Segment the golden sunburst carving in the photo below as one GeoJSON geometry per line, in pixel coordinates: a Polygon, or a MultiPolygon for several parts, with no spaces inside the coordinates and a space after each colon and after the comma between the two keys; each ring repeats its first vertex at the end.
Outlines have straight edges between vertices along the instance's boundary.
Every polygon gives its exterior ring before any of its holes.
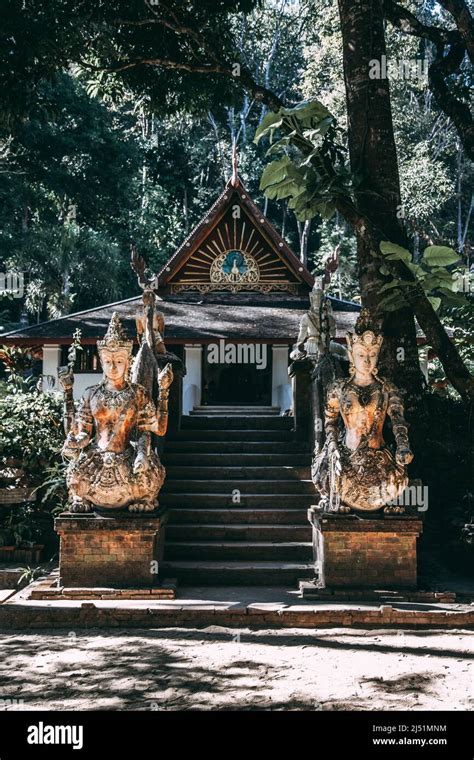
{"type": "Polygon", "coordinates": [[[222,290],[239,291],[259,291],[265,293],[273,291],[281,291],[294,292],[296,283],[289,283],[287,267],[278,255],[262,237],[260,231],[245,216],[235,217],[226,214],[212,232],[202,240],[199,246],[184,265],[176,281],[170,283],[172,292],[178,292],[184,290],[195,290],[206,292],[222,290]]]}

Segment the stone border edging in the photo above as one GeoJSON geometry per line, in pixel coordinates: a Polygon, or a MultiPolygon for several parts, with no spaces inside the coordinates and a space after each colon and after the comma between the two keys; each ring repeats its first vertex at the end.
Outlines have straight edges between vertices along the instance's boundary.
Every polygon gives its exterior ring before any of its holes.
{"type": "Polygon", "coordinates": [[[192,604],[186,605],[158,603],[154,606],[98,606],[92,602],[66,606],[28,603],[17,603],[12,600],[0,606],[0,631],[18,628],[29,630],[41,628],[70,628],[185,627],[206,627],[212,625],[227,627],[258,628],[267,627],[290,628],[351,627],[376,628],[474,628],[474,609],[452,610],[441,609],[437,611],[401,609],[388,605],[382,605],[375,609],[336,608],[308,606],[309,608],[262,604],[221,606],[192,604]]]}

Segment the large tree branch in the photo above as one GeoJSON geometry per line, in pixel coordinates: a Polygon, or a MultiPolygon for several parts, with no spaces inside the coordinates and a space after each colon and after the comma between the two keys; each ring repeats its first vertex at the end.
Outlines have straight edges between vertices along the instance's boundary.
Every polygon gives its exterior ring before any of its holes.
{"type": "Polygon", "coordinates": [[[474,20],[464,0],[439,0],[440,5],[444,7],[454,18],[457,28],[464,42],[472,63],[474,64],[474,20]]]}
{"type": "Polygon", "coordinates": [[[139,58],[135,59],[118,61],[114,66],[95,65],[78,58],[77,63],[84,68],[94,71],[110,73],[117,73],[142,66],[162,67],[167,69],[176,70],[182,70],[191,73],[196,73],[211,74],[216,73],[230,77],[233,76],[232,70],[220,64],[212,63],[192,64],[178,61],[174,61],[166,58],[139,58]]]}
{"type": "Polygon", "coordinates": [[[190,63],[163,58],[141,58],[119,61],[112,66],[92,64],[82,59],[78,58],[76,62],[81,66],[92,71],[111,73],[117,73],[142,66],[161,67],[172,70],[181,70],[189,73],[208,74],[218,74],[231,78],[251,93],[252,99],[262,102],[271,110],[277,112],[284,104],[280,97],[267,88],[258,84],[248,70],[238,64],[206,63],[190,63]]]}
{"type": "Polygon", "coordinates": [[[436,46],[436,56],[429,68],[429,84],[439,106],[452,121],[460,137],[467,154],[474,161],[474,122],[468,105],[453,94],[447,83],[449,76],[460,70],[468,44],[473,44],[472,20],[463,0],[443,0],[443,5],[452,7],[451,11],[458,24],[458,29],[448,30],[439,27],[423,24],[409,11],[393,0],[383,0],[384,13],[387,19],[404,33],[431,41],[436,46]]]}
{"type": "Polygon", "coordinates": [[[383,0],[383,8],[385,17],[395,26],[405,33],[409,35],[420,37],[428,39],[437,44],[441,43],[446,44],[456,43],[460,41],[460,33],[456,30],[448,30],[440,27],[424,24],[412,13],[407,9],[401,6],[394,0],[383,0]]]}
{"type": "Polygon", "coordinates": [[[465,51],[464,43],[452,45],[446,55],[443,55],[444,47],[438,46],[436,59],[430,64],[428,73],[430,86],[438,104],[446,115],[452,120],[460,136],[469,159],[474,160],[474,123],[470,109],[468,105],[454,96],[447,84],[447,78],[458,70],[464,57],[465,51]]]}

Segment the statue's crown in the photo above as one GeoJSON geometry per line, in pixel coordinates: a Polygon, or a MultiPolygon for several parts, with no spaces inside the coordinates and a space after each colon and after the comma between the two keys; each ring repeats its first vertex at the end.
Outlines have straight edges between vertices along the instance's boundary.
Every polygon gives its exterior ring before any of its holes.
{"type": "Polygon", "coordinates": [[[98,350],[106,349],[110,351],[126,350],[130,355],[133,347],[133,341],[128,339],[124,331],[117,312],[114,312],[111,319],[106,333],[103,340],[97,341],[98,350]]]}
{"type": "Polygon", "coordinates": [[[347,332],[349,348],[354,346],[358,344],[368,348],[374,346],[380,347],[383,341],[383,336],[377,335],[371,331],[367,330],[360,335],[353,333],[347,332]]]}
{"type": "Polygon", "coordinates": [[[383,336],[380,331],[380,324],[375,320],[367,309],[363,308],[356,322],[354,333],[348,332],[346,338],[349,349],[358,344],[368,348],[375,346],[380,350],[383,340],[383,336]]]}

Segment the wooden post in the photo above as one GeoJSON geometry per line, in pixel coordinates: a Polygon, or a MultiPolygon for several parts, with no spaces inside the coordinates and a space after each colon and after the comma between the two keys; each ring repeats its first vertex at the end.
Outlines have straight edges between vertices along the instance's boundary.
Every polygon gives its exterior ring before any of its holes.
{"type": "Polygon", "coordinates": [[[295,435],[298,440],[304,440],[310,442],[312,446],[314,442],[313,417],[313,384],[311,379],[313,366],[312,362],[305,358],[293,361],[288,370],[292,383],[294,427],[295,435]]]}

